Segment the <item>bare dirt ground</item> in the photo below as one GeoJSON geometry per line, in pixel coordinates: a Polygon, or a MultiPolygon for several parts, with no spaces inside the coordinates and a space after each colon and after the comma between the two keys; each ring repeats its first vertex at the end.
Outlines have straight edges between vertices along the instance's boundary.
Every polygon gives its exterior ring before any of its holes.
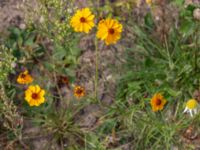
{"type": "Polygon", "coordinates": [[[7,28],[12,25],[19,26],[19,27],[23,27],[25,25],[23,20],[24,16],[24,15],[21,8],[22,8],[23,4],[24,4],[23,0],[0,0],[0,10],[1,8],[0,13],[0,32],[6,32],[6,28],[7,28]]]}

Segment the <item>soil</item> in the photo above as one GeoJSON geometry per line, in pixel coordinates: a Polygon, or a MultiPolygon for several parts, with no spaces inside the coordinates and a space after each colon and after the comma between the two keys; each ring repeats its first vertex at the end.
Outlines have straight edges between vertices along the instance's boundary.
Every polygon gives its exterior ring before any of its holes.
{"type": "Polygon", "coordinates": [[[20,8],[21,8],[21,6],[25,3],[21,0],[0,0],[0,10],[1,8],[0,13],[0,32],[6,32],[6,29],[10,26],[22,26],[20,27],[24,26],[24,22],[23,20],[24,16],[23,13],[20,8]]]}

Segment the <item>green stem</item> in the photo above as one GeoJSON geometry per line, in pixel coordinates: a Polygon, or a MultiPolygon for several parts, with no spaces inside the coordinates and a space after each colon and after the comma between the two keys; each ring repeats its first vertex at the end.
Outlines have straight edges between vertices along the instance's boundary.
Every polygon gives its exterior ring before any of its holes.
{"type": "Polygon", "coordinates": [[[165,44],[167,52],[169,64],[170,69],[172,70],[173,68],[173,64],[170,54],[169,50],[166,36],[164,36],[165,44]]]}
{"type": "Polygon", "coordinates": [[[98,49],[98,41],[96,37],[95,40],[95,57],[96,55],[95,60],[95,92],[94,96],[95,94],[95,99],[98,100],[98,77],[99,75],[98,68],[99,70],[98,66],[98,62],[99,64],[98,60],[99,62],[98,57],[99,56],[98,49]]]}
{"type": "MultiPolygon", "coordinates": [[[[197,29],[195,39],[195,46],[194,59],[194,67],[195,77],[197,73],[198,75],[198,39],[199,31],[197,27],[197,29]]],[[[197,88],[199,88],[199,80],[197,80],[197,88]]]]}

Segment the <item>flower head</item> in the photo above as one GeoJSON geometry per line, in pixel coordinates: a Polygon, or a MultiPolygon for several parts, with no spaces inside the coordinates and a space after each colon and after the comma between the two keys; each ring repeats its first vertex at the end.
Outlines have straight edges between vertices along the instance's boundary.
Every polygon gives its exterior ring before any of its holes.
{"type": "Polygon", "coordinates": [[[68,86],[69,85],[69,81],[68,77],[64,76],[61,75],[61,76],[56,77],[58,78],[58,79],[57,83],[59,87],[68,86]]]}
{"type": "Polygon", "coordinates": [[[150,7],[152,4],[152,0],[146,0],[146,2],[150,7]]]}
{"type": "Polygon", "coordinates": [[[84,8],[80,10],[77,10],[77,11],[71,19],[70,23],[72,27],[73,27],[76,32],[82,32],[89,33],[89,32],[94,26],[94,16],[90,10],[89,8],[84,8]]]}
{"type": "Polygon", "coordinates": [[[74,90],[74,94],[76,98],[80,98],[84,96],[85,96],[85,89],[83,87],[79,86],[75,86],[74,90]]]}
{"type": "Polygon", "coordinates": [[[30,86],[29,86],[27,90],[25,92],[25,99],[29,104],[31,106],[38,106],[43,103],[45,102],[45,97],[44,99],[45,92],[44,90],[39,87],[41,86],[36,85],[32,85],[30,86]]]}
{"type": "Polygon", "coordinates": [[[155,112],[163,109],[163,108],[166,103],[167,102],[164,98],[160,93],[156,93],[156,95],[155,93],[151,100],[152,111],[153,110],[155,112]]]}
{"type": "Polygon", "coordinates": [[[25,72],[20,73],[17,79],[17,82],[20,84],[28,84],[32,82],[33,80],[32,76],[29,74],[28,70],[23,71],[25,72]]]}
{"type": "Polygon", "coordinates": [[[105,40],[106,44],[108,45],[116,43],[120,38],[121,37],[122,27],[123,29],[122,24],[120,24],[117,20],[113,19],[111,19],[107,18],[109,19],[104,19],[100,21],[98,25],[97,38],[102,39],[100,40],[105,40]]]}
{"type": "Polygon", "coordinates": [[[191,99],[187,101],[186,106],[184,110],[184,114],[185,112],[189,112],[192,118],[193,115],[193,111],[195,115],[197,113],[197,109],[198,103],[195,99],[191,99]]]}

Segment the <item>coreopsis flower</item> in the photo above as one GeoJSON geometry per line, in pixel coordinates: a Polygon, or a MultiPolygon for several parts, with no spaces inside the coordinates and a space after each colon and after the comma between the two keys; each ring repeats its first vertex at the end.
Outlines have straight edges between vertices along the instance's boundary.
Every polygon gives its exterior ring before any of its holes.
{"type": "Polygon", "coordinates": [[[75,86],[74,89],[74,96],[79,99],[80,98],[84,96],[85,96],[85,91],[84,87],[79,86],[75,86]]]}
{"type": "Polygon", "coordinates": [[[114,44],[121,38],[122,27],[122,23],[121,25],[117,20],[113,19],[106,18],[108,19],[104,19],[99,22],[98,26],[98,30],[96,35],[98,39],[104,40],[107,45],[114,44]]]}
{"type": "Polygon", "coordinates": [[[20,73],[17,79],[17,82],[20,84],[28,84],[32,82],[33,80],[32,76],[29,74],[28,70],[23,71],[25,72],[20,73]]]}
{"type": "Polygon", "coordinates": [[[155,94],[154,95],[151,100],[151,103],[152,109],[155,113],[156,112],[163,109],[163,108],[167,101],[166,101],[162,95],[163,94],[157,93],[155,94]]]}
{"type": "Polygon", "coordinates": [[[152,0],[146,0],[146,2],[150,7],[152,4],[152,0]]]}
{"type": "Polygon", "coordinates": [[[30,106],[38,106],[43,103],[45,102],[45,97],[44,99],[45,91],[46,90],[41,89],[39,85],[33,85],[29,86],[27,90],[25,92],[25,99],[28,103],[30,106]]]}
{"type": "Polygon", "coordinates": [[[56,77],[58,78],[57,83],[59,87],[68,86],[69,86],[69,80],[67,76],[61,76],[63,75],[56,77]]]}
{"type": "Polygon", "coordinates": [[[193,117],[193,113],[196,114],[197,112],[198,103],[195,99],[191,99],[187,101],[186,106],[184,110],[184,114],[185,112],[189,112],[191,116],[192,117],[193,117]]]}
{"type": "Polygon", "coordinates": [[[89,32],[94,26],[94,17],[95,17],[92,13],[89,8],[84,8],[80,10],[77,10],[77,11],[71,19],[70,23],[72,27],[73,27],[76,32],[82,32],[89,33],[89,32]]]}

